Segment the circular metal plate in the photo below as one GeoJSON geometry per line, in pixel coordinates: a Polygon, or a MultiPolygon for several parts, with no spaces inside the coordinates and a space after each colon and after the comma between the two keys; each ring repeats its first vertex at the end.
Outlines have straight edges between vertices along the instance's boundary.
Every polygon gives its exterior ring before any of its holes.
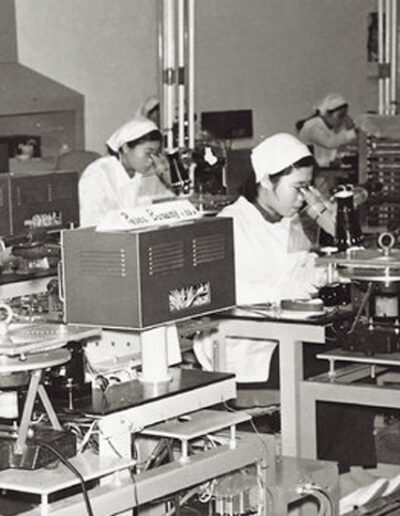
{"type": "Polygon", "coordinates": [[[35,370],[39,369],[43,369],[60,365],[68,361],[72,357],[69,351],[65,349],[57,349],[55,350],[33,354],[29,354],[25,356],[12,357],[4,355],[0,355],[0,374],[35,370]]]}

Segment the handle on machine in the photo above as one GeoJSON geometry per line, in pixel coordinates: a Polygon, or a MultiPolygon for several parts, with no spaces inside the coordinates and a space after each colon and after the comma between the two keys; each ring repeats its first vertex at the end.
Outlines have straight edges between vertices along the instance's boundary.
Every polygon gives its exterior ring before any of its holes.
{"type": "Polygon", "coordinates": [[[64,280],[64,276],[62,270],[62,260],[60,260],[57,265],[57,273],[59,284],[59,290],[58,294],[59,300],[63,303],[65,303],[65,295],[64,280]]]}

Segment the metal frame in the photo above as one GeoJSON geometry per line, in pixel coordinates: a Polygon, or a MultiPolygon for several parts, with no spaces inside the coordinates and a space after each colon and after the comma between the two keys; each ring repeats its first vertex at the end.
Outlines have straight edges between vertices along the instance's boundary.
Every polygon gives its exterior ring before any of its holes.
{"type": "MultiPolygon", "coordinates": [[[[358,364],[338,370],[334,376],[331,372],[300,383],[300,402],[302,407],[301,420],[301,443],[300,447],[302,457],[311,458],[316,458],[317,454],[316,421],[316,401],[321,401],[379,407],[400,408],[400,398],[398,389],[383,387],[385,386],[352,383],[371,376],[371,365],[358,364]]],[[[372,374],[378,372],[376,366],[372,366],[372,374]]]]}
{"type": "Polygon", "coordinates": [[[216,370],[221,371],[226,370],[227,337],[235,337],[252,338],[278,341],[280,357],[280,390],[281,414],[282,453],[289,456],[300,457],[300,416],[301,412],[300,391],[300,384],[303,379],[303,358],[302,354],[303,344],[314,343],[325,344],[325,329],[328,324],[312,324],[301,321],[286,322],[266,320],[258,318],[231,318],[233,319],[220,319],[217,338],[218,344],[216,370]]]}

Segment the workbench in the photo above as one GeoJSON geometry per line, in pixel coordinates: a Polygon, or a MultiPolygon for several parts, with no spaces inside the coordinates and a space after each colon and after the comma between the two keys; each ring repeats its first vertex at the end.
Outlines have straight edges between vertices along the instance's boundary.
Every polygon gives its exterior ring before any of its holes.
{"type": "MultiPolygon", "coordinates": [[[[281,422],[282,454],[288,456],[301,457],[301,411],[300,386],[303,380],[303,344],[312,343],[320,344],[322,349],[325,344],[325,336],[326,328],[332,325],[333,320],[338,316],[338,312],[335,308],[319,316],[300,319],[296,313],[292,314],[292,318],[266,315],[261,311],[254,310],[240,308],[218,315],[219,322],[217,338],[218,346],[215,363],[217,371],[226,371],[226,356],[228,349],[227,338],[236,337],[260,339],[277,341],[279,345],[280,367],[279,373],[280,381],[280,400],[281,422]]],[[[343,311],[340,316],[348,316],[349,312],[343,311]]]]}

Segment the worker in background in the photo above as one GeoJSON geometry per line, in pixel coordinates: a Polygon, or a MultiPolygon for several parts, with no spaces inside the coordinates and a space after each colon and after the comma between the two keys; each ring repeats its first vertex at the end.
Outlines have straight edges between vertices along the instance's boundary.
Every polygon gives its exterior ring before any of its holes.
{"type": "MultiPolygon", "coordinates": [[[[308,147],[291,134],[281,133],[266,139],[252,150],[251,159],[254,172],[253,182],[248,184],[244,192],[234,203],[221,211],[219,215],[233,217],[236,291],[238,305],[247,305],[257,303],[278,303],[283,299],[311,298],[326,281],[326,270],[315,264],[315,255],[309,251],[311,245],[302,231],[298,216],[305,200],[304,191],[312,182],[314,160],[308,147]]],[[[374,413],[367,407],[321,405],[318,409],[318,451],[321,458],[339,461],[340,472],[349,472],[342,488],[345,503],[365,503],[374,497],[381,495],[388,485],[386,480],[373,477],[369,480],[353,477],[361,467],[376,467],[376,458],[373,431],[374,413]],[[349,493],[356,490],[358,494],[349,499],[349,493]]],[[[227,371],[235,373],[238,383],[258,383],[264,389],[279,389],[279,356],[276,342],[250,339],[227,339],[227,371]]],[[[197,357],[203,368],[210,369],[212,362],[212,343],[205,338],[195,340],[194,348],[197,357]]],[[[312,356],[306,354],[304,358],[306,371],[305,377],[318,374],[323,365],[312,356]]],[[[304,351],[310,350],[312,345],[306,344],[304,351]]]]}
{"type": "Polygon", "coordinates": [[[149,204],[155,201],[171,198],[173,194],[168,186],[169,168],[167,160],[160,151],[161,147],[161,135],[156,124],[151,120],[143,118],[135,118],[122,126],[113,133],[107,141],[108,155],[100,158],[91,163],[84,171],[79,181],[80,226],[90,226],[99,224],[109,211],[149,204]]]}
{"type": "Polygon", "coordinates": [[[342,95],[335,93],[330,93],[319,104],[316,108],[312,116],[304,120],[297,122],[296,127],[300,139],[313,150],[313,153],[317,163],[321,167],[328,167],[334,164],[337,157],[339,148],[355,141],[357,137],[357,133],[354,122],[348,113],[348,104],[346,100],[342,95]]]}
{"type": "Polygon", "coordinates": [[[160,124],[160,102],[157,96],[150,96],[141,104],[135,115],[135,118],[139,117],[143,117],[153,121],[159,128],[160,124]]]}

